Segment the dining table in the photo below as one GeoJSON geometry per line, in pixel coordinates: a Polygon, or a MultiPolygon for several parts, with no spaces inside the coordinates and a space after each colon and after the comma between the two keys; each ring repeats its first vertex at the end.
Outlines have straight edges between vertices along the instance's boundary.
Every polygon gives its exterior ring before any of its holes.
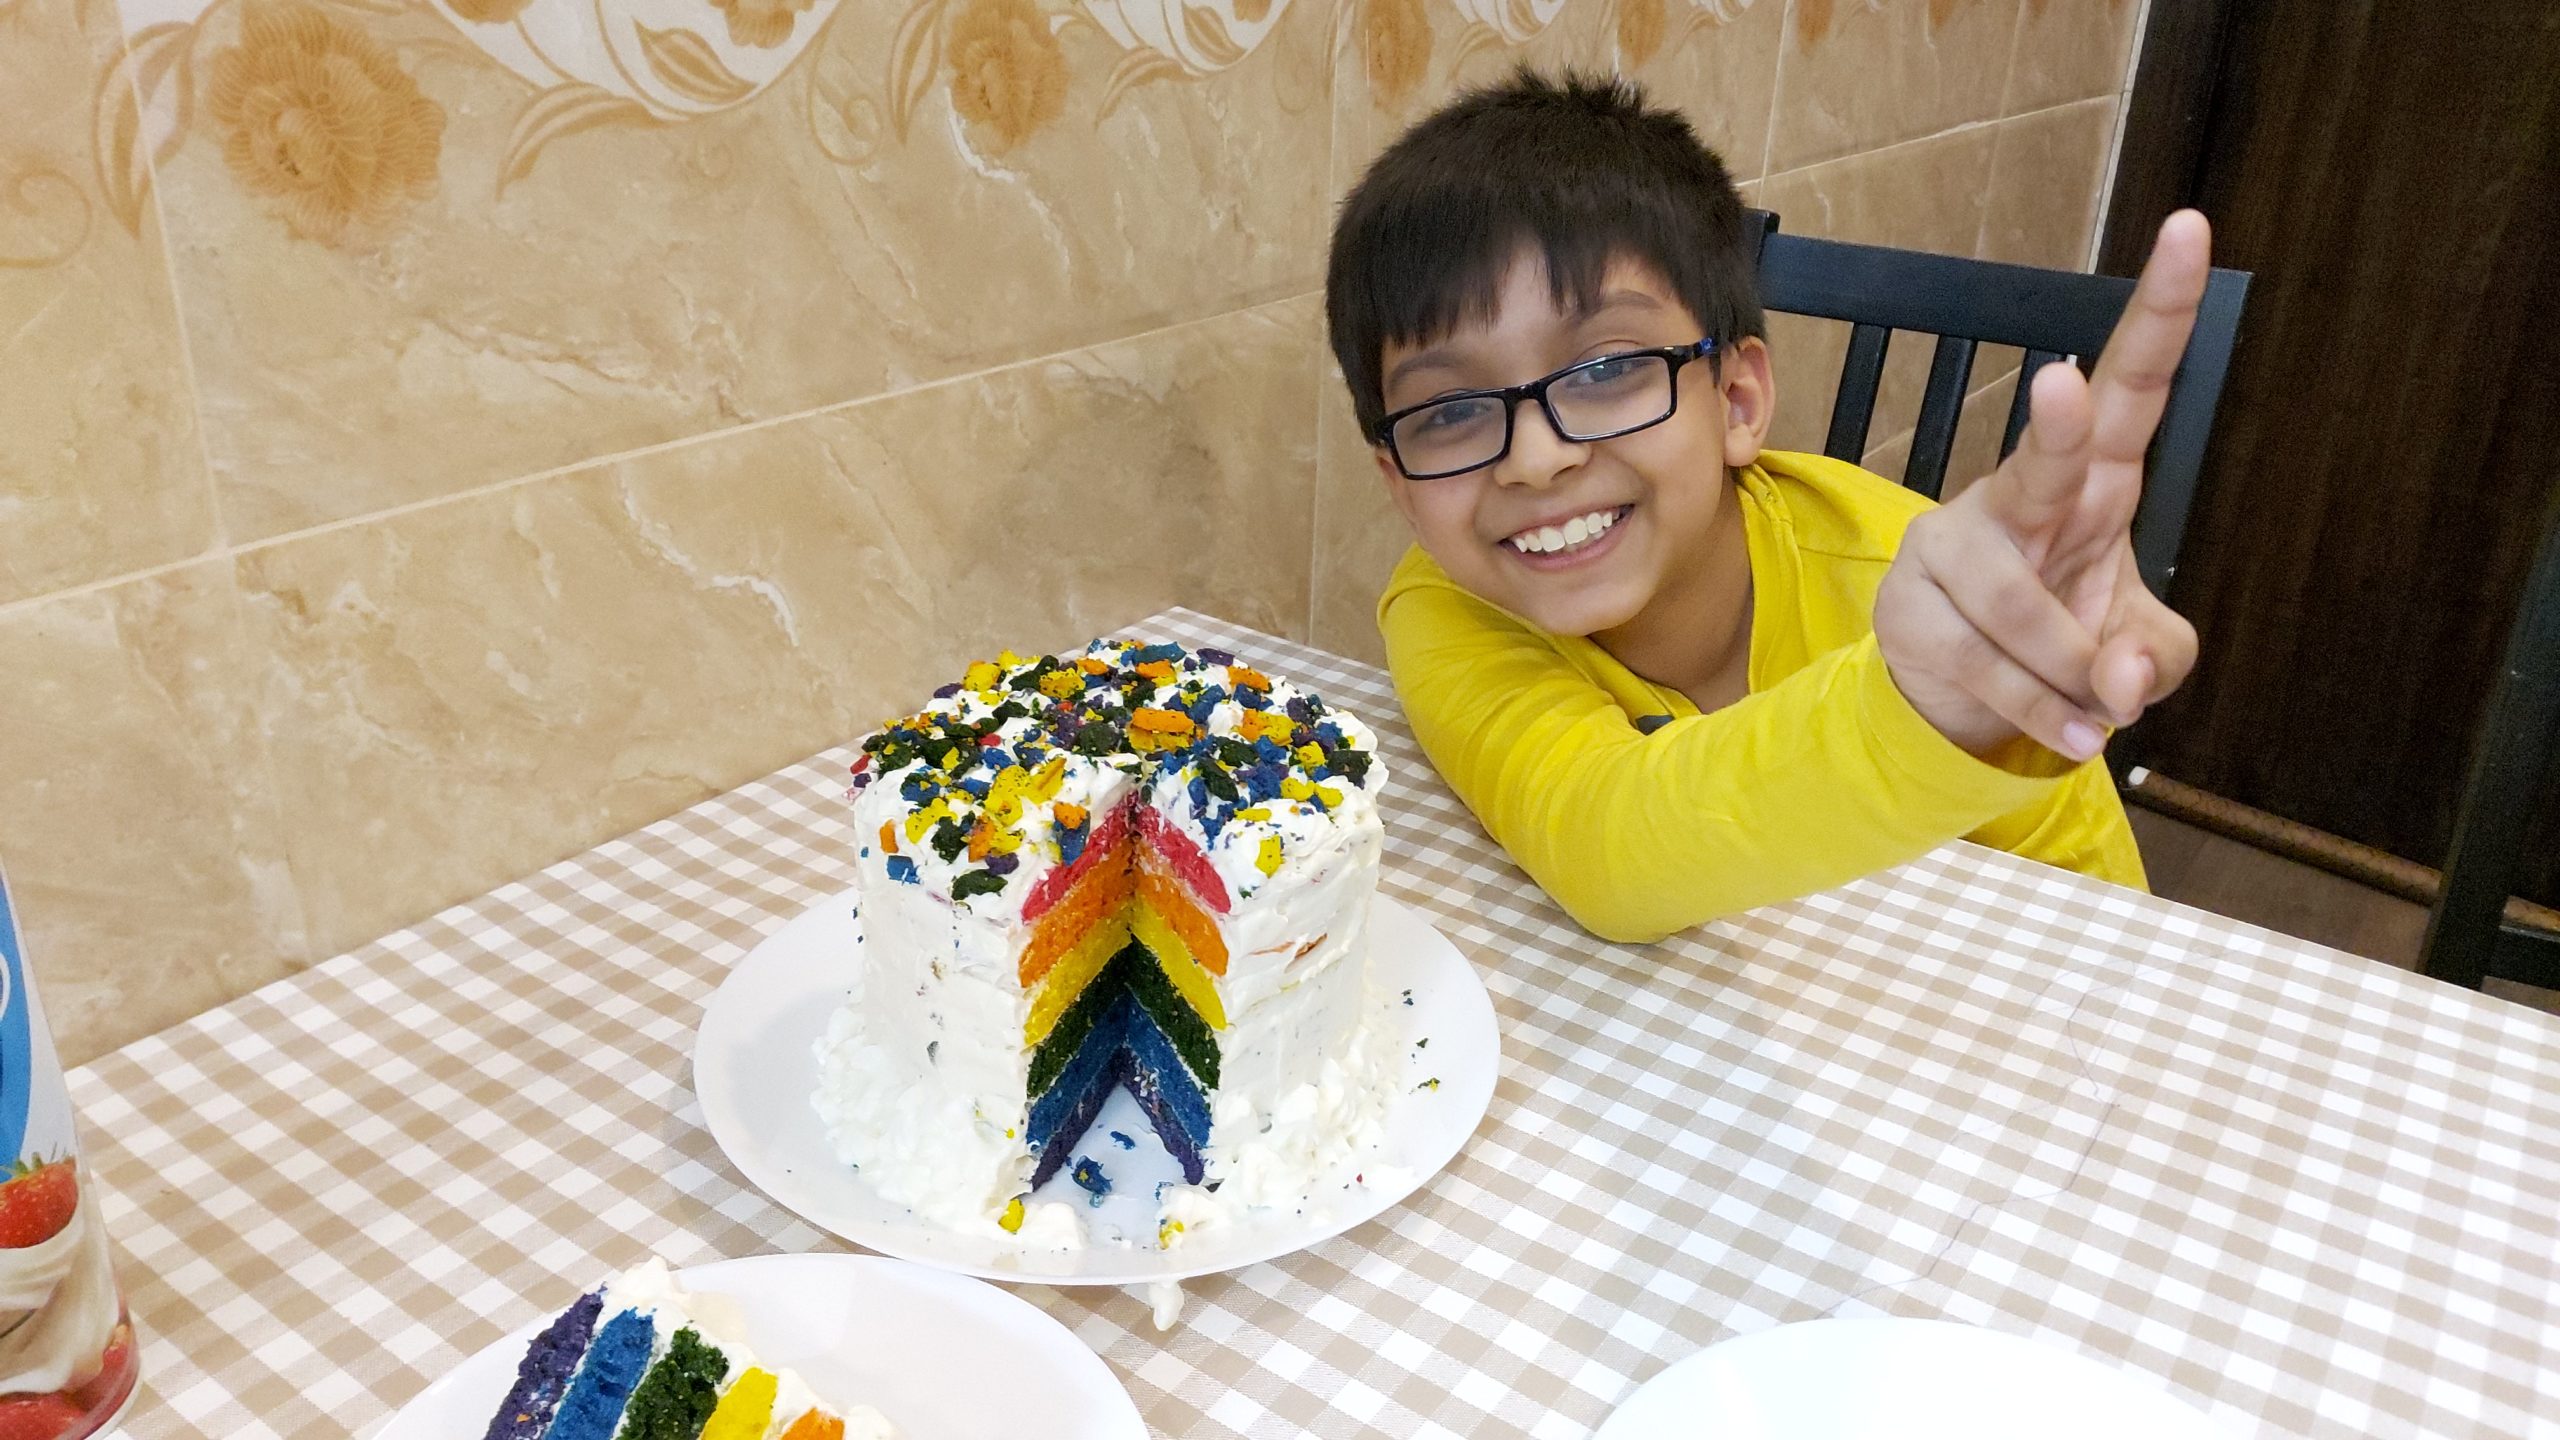
{"type": "MultiPolygon", "coordinates": [[[[1666,1366],[1717,1342],[1819,1317],[1926,1316],[2026,1337],[2122,1369],[2202,1410],[2221,1434],[2281,1436],[2560,1436],[2560,1017],[1963,841],[1845,886],[1703,924],[1654,945],[1609,944],[1580,929],[1507,858],[1423,757],[1380,668],[1178,608],[1114,633],[1225,649],[1367,720],[1389,773],[1380,892],[1419,910],[1472,962],[1497,1011],[1501,1053],[1491,1109],[1452,1163],[1379,1218],[1279,1259],[1187,1282],[1180,1319],[1160,1331],[1141,1291],[1017,1286],[1105,1361],[1159,1437],[1582,1437],[1666,1366]]],[[[850,743],[811,756],[79,1066],[69,1083],[142,1347],[142,1385],[124,1431],[147,1440],[363,1435],[460,1362],[652,1253],[673,1263],[852,1248],[766,1198],[729,1166],[704,1124],[689,1061],[706,1000],[760,939],[851,883],[850,743]]]]}

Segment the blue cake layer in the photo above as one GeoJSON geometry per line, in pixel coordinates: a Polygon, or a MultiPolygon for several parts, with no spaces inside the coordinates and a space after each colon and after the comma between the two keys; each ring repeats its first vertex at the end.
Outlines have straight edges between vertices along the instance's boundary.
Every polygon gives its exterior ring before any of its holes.
{"type": "Polygon", "coordinates": [[[1199,1183],[1205,1172],[1200,1150],[1207,1144],[1211,1118],[1208,1099],[1159,1024],[1133,993],[1123,992],[1099,1018],[1072,1059],[1034,1105],[1027,1129],[1027,1143],[1039,1157],[1031,1183],[1036,1189],[1063,1166],[1115,1086],[1126,1085],[1191,1183],[1199,1183]]]}
{"type": "Polygon", "coordinates": [[[1111,1061],[1125,1046],[1128,1006],[1125,994],[1103,1007],[1081,1044],[1047,1089],[1034,1100],[1026,1124],[1026,1144],[1035,1152],[1044,1151],[1063,1128],[1071,1139],[1089,1124],[1099,1101],[1086,1105],[1087,1098],[1109,1091],[1111,1061]],[[1073,1126],[1063,1123],[1080,1112],[1082,1118],[1073,1126]]]}
{"type": "Polygon", "coordinates": [[[1136,1073],[1146,1075],[1194,1146],[1207,1143],[1210,1114],[1208,1099],[1151,1013],[1126,993],[1113,1002],[1053,1084],[1034,1102],[1027,1124],[1026,1143],[1036,1151],[1044,1150],[1063,1129],[1079,1135],[1082,1127],[1063,1124],[1079,1111],[1088,1125],[1093,1107],[1085,1103],[1092,1095],[1110,1088],[1112,1058],[1124,1049],[1137,1057],[1136,1073]]]}
{"type": "MultiPolygon", "coordinates": [[[[1135,1061],[1131,1092],[1145,1105],[1151,1089],[1194,1147],[1206,1145],[1212,1120],[1207,1097],[1186,1066],[1173,1043],[1147,1009],[1130,996],[1124,1043],[1135,1061]]],[[[1163,1126],[1151,1105],[1150,1118],[1163,1126]]]]}
{"type": "Polygon", "coordinates": [[[1114,1047],[1108,1054],[1106,1067],[1084,1091],[1048,1139],[1037,1151],[1039,1157],[1031,1181],[1033,1190],[1044,1184],[1064,1167],[1081,1138],[1093,1123],[1113,1087],[1123,1082],[1130,1065],[1125,1047],[1114,1047]]]}
{"type": "Polygon", "coordinates": [[[520,1363],[517,1380],[487,1428],[482,1440],[538,1440],[550,1423],[594,1333],[602,1305],[601,1292],[589,1292],[553,1320],[533,1339],[520,1363]]]}
{"type": "Polygon", "coordinates": [[[596,1337],[562,1401],[545,1440],[612,1440],[631,1394],[651,1362],[655,1336],[654,1322],[637,1310],[623,1310],[606,1323],[596,1337]]]}
{"type": "Polygon", "coordinates": [[[1155,1082],[1158,1077],[1133,1064],[1125,1083],[1148,1117],[1151,1125],[1168,1151],[1180,1164],[1186,1183],[1199,1184],[1205,1177],[1205,1163],[1202,1153],[1205,1137],[1196,1141],[1185,1127],[1183,1120],[1155,1082]]]}

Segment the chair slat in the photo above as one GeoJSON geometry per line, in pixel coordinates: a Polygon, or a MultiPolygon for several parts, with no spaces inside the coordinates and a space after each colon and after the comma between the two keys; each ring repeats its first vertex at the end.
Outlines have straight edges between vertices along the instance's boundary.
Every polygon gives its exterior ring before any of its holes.
{"type": "Polygon", "coordinates": [[[1843,365],[1824,451],[1828,457],[1858,463],[1863,456],[1892,330],[1883,326],[1856,324],[1843,365]]]}
{"type": "Polygon", "coordinates": [[[2502,672],[2483,714],[2446,864],[2444,884],[2422,945],[2422,970],[2431,976],[2475,989],[2500,968],[2501,918],[2519,872],[2539,783],[2551,764],[2555,737],[2560,737],[2560,506],[2552,507],[2503,660],[2502,672]]]}
{"type": "Polygon", "coordinates": [[[1767,309],[1931,334],[1962,333],[1981,341],[2072,354],[2098,354],[2133,291],[2133,280],[1854,244],[1780,232],[1765,237],[1759,275],[1762,302],[1767,309]]]}
{"type": "Polygon", "coordinates": [[[2030,350],[2024,356],[2014,396],[2007,415],[1999,454],[2004,461],[2015,449],[2030,419],[2030,380],[2038,370],[2064,357],[2050,351],[2030,350]]]}
{"type": "Polygon", "coordinates": [[[2212,424],[2236,344],[2239,322],[2251,277],[2246,272],[2212,269],[2193,333],[2175,375],[2146,469],[2144,488],[2133,526],[2137,566],[2148,587],[2164,599],[2168,597],[2188,516],[2196,498],[2212,424]]]}
{"type": "Polygon", "coordinates": [[[1977,349],[1975,340],[1958,335],[1942,335],[1938,339],[1926,385],[1903,481],[1904,486],[1934,500],[1940,498],[1977,349]]]}

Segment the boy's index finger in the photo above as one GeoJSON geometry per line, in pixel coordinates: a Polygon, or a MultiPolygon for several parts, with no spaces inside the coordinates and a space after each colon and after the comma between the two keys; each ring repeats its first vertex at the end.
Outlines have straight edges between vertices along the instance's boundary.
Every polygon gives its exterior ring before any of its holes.
{"type": "Polygon", "coordinates": [[[2069,362],[2056,361],[2021,379],[2030,386],[2030,421],[2012,454],[1978,486],[1990,513],[2020,542],[2054,533],[2075,511],[2088,478],[2091,413],[2087,383],[2069,362]]]}
{"type": "Polygon", "coordinates": [[[2210,227],[2201,213],[2184,209],[2165,220],[2133,292],[2095,368],[2092,379],[2093,447],[2098,460],[2139,463],[2148,447],[2193,328],[2209,275],[2210,227]]]}

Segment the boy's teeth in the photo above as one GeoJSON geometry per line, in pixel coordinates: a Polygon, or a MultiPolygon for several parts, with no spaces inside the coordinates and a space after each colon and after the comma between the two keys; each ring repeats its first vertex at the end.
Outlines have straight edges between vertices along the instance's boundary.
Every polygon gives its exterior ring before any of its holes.
{"type": "Polygon", "coordinates": [[[1551,553],[1583,544],[1612,528],[1619,517],[1618,510],[1610,509],[1572,518],[1561,527],[1550,526],[1513,536],[1509,544],[1525,553],[1551,553]]]}

